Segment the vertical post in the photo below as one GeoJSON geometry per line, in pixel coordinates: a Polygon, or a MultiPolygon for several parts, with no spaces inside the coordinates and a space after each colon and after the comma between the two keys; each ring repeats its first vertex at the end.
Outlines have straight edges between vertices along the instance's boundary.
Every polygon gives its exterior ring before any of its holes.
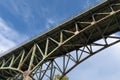
{"type": "Polygon", "coordinates": [[[30,71],[25,71],[23,74],[23,80],[33,80],[32,76],[31,78],[29,74],[30,74],[30,71]]]}
{"type": "Polygon", "coordinates": [[[30,76],[26,76],[23,80],[33,80],[30,76]]]}

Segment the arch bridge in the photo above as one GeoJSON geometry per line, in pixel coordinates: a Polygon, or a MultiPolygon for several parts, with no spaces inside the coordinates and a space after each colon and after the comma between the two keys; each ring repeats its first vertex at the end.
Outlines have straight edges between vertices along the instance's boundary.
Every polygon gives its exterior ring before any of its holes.
{"type": "Polygon", "coordinates": [[[16,48],[4,53],[4,55],[0,57],[0,80],[53,80],[56,74],[60,74],[61,75],[61,79],[68,73],[78,65],[83,62],[90,57],[99,52],[119,42],[120,42],[120,38],[119,34],[120,30],[120,0],[108,0],[101,3],[103,4],[98,5],[91,9],[83,13],[78,15],[67,21],[62,24],[59,25],[53,29],[21,45],[16,48]]]}

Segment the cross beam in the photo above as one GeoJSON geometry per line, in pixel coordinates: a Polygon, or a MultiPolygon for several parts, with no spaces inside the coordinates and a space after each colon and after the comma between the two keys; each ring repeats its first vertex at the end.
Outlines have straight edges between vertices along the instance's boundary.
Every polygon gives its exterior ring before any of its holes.
{"type": "Polygon", "coordinates": [[[56,74],[61,74],[61,79],[74,68],[82,62],[84,61],[95,54],[119,42],[120,42],[120,38],[119,35],[113,33],[116,33],[120,31],[120,1],[118,0],[109,0],[84,13],[79,15],[72,19],[60,25],[54,29],[38,37],[31,40],[15,49],[12,50],[8,52],[4,55],[0,57],[0,79],[3,80],[29,80],[45,80],[50,79],[48,80],[53,80],[56,74]]]}

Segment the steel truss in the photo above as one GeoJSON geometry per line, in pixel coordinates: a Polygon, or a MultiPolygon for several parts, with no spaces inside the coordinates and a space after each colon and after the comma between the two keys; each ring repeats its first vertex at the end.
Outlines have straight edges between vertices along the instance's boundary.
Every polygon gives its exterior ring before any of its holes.
{"type": "Polygon", "coordinates": [[[95,54],[119,42],[120,42],[120,38],[117,34],[113,35],[110,34],[112,34],[120,31],[120,14],[120,1],[118,0],[119,1],[112,0],[115,2],[111,2],[107,1],[108,5],[103,9],[101,9],[95,12],[91,12],[90,16],[87,17],[79,20],[75,20],[74,25],[71,27],[67,27],[63,29],[60,29],[60,31],[55,33],[55,35],[47,35],[47,38],[41,42],[37,42],[33,41],[34,43],[32,47],[28,48],[24,48],[24,47],[17,52],[16,52],[12,54],[8,56],[10,57],[2,57],[0,63],[0,76],[1,80],[49,80],[53,80],[56,74],[60,74],[61,75],[61,79],[60,80],[79,64],[95,54]]]}

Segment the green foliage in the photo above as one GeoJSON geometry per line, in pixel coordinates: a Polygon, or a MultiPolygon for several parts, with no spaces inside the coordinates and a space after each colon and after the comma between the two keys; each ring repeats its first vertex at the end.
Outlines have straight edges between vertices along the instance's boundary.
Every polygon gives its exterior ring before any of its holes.
{"type": "MultiPolygon", "coordinates": [[[[59,73],[57,76],[56,74],[54,80],[60,80],[61,77],[62,77],[59,73]]],[[[70,79],[66,76],[64,76],[61,80],[68,80],[70,79]]]]}

